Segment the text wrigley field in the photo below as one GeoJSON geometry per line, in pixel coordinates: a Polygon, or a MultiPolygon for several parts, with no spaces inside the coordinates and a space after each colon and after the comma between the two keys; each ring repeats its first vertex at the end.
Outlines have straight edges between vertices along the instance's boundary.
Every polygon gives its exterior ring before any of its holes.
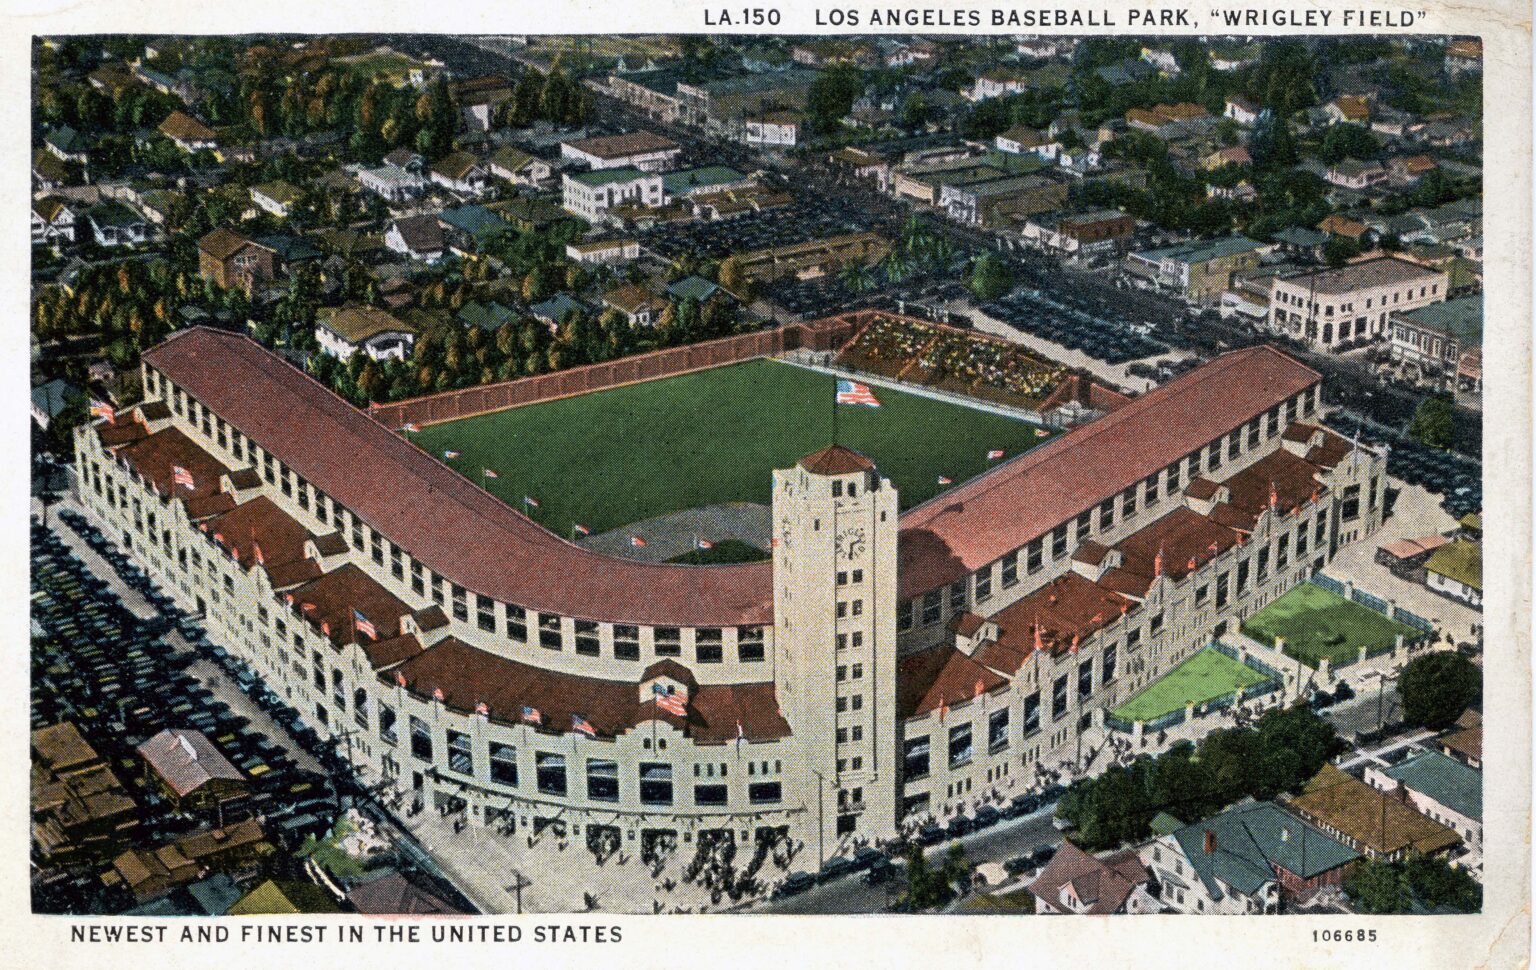
{"type": "MultiPolygon", "coordinates": [[[[1391,9],[1291,9],[1280,7],[1246,6],[1151,9],[1133,7],[1102,10],[1044,7],[1004,6],[976,9],[888,6],[862,7],[815,7],[813,23],[814,27],[931,29],[954,28],[1037,29],[1192,28],[1219,29],[1265,28],[1346,29],[1407,29],[1424,20],[1423,10],[1391,9]]],[[[705,27],[776,27],[784,24],[780,9],[769,6],[714,6],[702,9],[705,27]]]]}

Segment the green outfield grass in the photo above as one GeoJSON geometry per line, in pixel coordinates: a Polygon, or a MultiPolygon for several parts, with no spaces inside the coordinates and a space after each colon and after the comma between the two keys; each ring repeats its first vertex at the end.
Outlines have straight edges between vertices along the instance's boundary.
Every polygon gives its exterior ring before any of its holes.
{"type": "MultiPolygon", "coordinates": [[[[758,360],[424,427],[410,438],[440,458],[446,449],[461,453],[447,463],[516,508],[527,494],[542,503],[531,512],[536,520],[568,538],[574,522],[601,532],[656,515],[722,502],[771,502],[771,472],[831,442],[835,378],[827,374],[772,360],[758,360]],[[500,476],[487,482],[479,474],[487,466],[500,476]]],[[[944,475],[958,484],[988,468],[987,451],[1001,448],[1011,457],[1046,441],[1031,423],[974,408],[876,387],[881,408],[837,405],[838,442],[867,454],[898,487],[904,509],[946,490],[937,480],[944,475]]]]}
{"type": "Polygon", "coordinates": [[[1244,623],[1241,631],[1259,642],[1272,645],[1276,637],[1284,637],[1283,653],[1316,668],[1325,656],[1333,664],[1356,659],[1361,646],[1371,650],[1393,644],[1399,634],[1412,638],[1419,636],[1420,632],[1311,583],[1302,583],[1244,623]]]}
{"type": "Polygon", "coordinates": [[[1190,703],[1200,704],[1260,683],[1266,679],[1264,675],[1219,651],[1208,647],[1195,654],[1126,703],[1112,712],[1113,716],[1128,722],[1150,721],[1177,710],[1182,710],[1190,703]]]}

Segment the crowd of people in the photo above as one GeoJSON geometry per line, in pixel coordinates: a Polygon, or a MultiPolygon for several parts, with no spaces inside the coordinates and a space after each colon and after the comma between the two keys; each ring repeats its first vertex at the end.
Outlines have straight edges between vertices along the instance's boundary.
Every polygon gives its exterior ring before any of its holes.
{"type": "Polygon", "coordinates": [[[1016,344],[939,325],[918,321],[880,317],[870,324],[840,353],[839,363],[854,369],[915,383],[1006,402],[1022,407],[1034,408],[1049,396],[1068,373],[1066,368],[1037,356],[1016,344]]]}

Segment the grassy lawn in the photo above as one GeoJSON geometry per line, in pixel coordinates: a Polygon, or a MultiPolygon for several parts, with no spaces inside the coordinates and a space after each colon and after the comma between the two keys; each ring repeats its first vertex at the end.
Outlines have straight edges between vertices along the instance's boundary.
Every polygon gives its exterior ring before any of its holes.
{"type": "MultiPolygon", "coordinates": [[[[460,452],[447,463],[516,508],[527,494],[542,503],[530,512],[541,523],[568,538],[576,521],[599,533],[655,515],[717,503],[771,501],[771,470],[784,467],[831,442],[835,379],[829,375],[776,361],[759,360],[428,426],[410,437],[430,453],[460,452]],[[485,466],[498,472],[495,480],[482,480],[485,466]]],[[[837,405],[838,442],[867,454],[898,487],[904,509],[951,487],[937,484],[941,475],[960,483],[988,468],[987,451],[1002,448],[1010,458],[1047,440],[1028,422],[947,402],[875,387],[881,408],[837,405]]]]}
{"type": "Polygon", "coordinates": [[[1113,712],[1113,716],[1129,722],[1153,720],[1171,712],[1184,709],[1190,702],[1199,704],[1263,682],[1266,678],[1262,674],[1213,648],[1206,648],[1191,657],[1113,712]]]}
{"type": "Polygon", "coordinates": [[[1247,621],[1241,630],[1259,642],[1272,645],[1276,637],[1284,637],[1283,653],[1315,668],[1325,656],[1333,664],[1356,659],[1360,648],[1374,649],[1392,644],[1400,633],[1412,639],[1418,631],[1311,583],[1302,583],[1247,621]]]}
{"type": "Polygon", "coordinates": [[[668,562],[690,565],[720,565],[760,561],[768,558],[768,553],[747,543],[732,539],[726,539],[715,543],[711,549],[695,549],[681,555],[672,557],[668,562]]]}

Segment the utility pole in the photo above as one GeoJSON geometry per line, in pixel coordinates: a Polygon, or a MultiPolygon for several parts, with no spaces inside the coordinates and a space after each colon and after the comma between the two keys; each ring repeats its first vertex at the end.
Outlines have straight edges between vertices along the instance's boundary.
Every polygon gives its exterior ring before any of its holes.
{"type": "Polygon", "coordinates": [[[531,881],[525,878],[519,870],[513,870],[514,882],[504,888],[515,893],[515,900],[516,914],[521,915],[523,911],[521,895],[524,887],[531,885],[531,881]]]}
{"type": "Polygon", "coordinates": [[[821,772],[814,768],[809,768],[818,779],[818,871],[825,865],[824,844],[824,788],[825,780],[821,772]]]}

